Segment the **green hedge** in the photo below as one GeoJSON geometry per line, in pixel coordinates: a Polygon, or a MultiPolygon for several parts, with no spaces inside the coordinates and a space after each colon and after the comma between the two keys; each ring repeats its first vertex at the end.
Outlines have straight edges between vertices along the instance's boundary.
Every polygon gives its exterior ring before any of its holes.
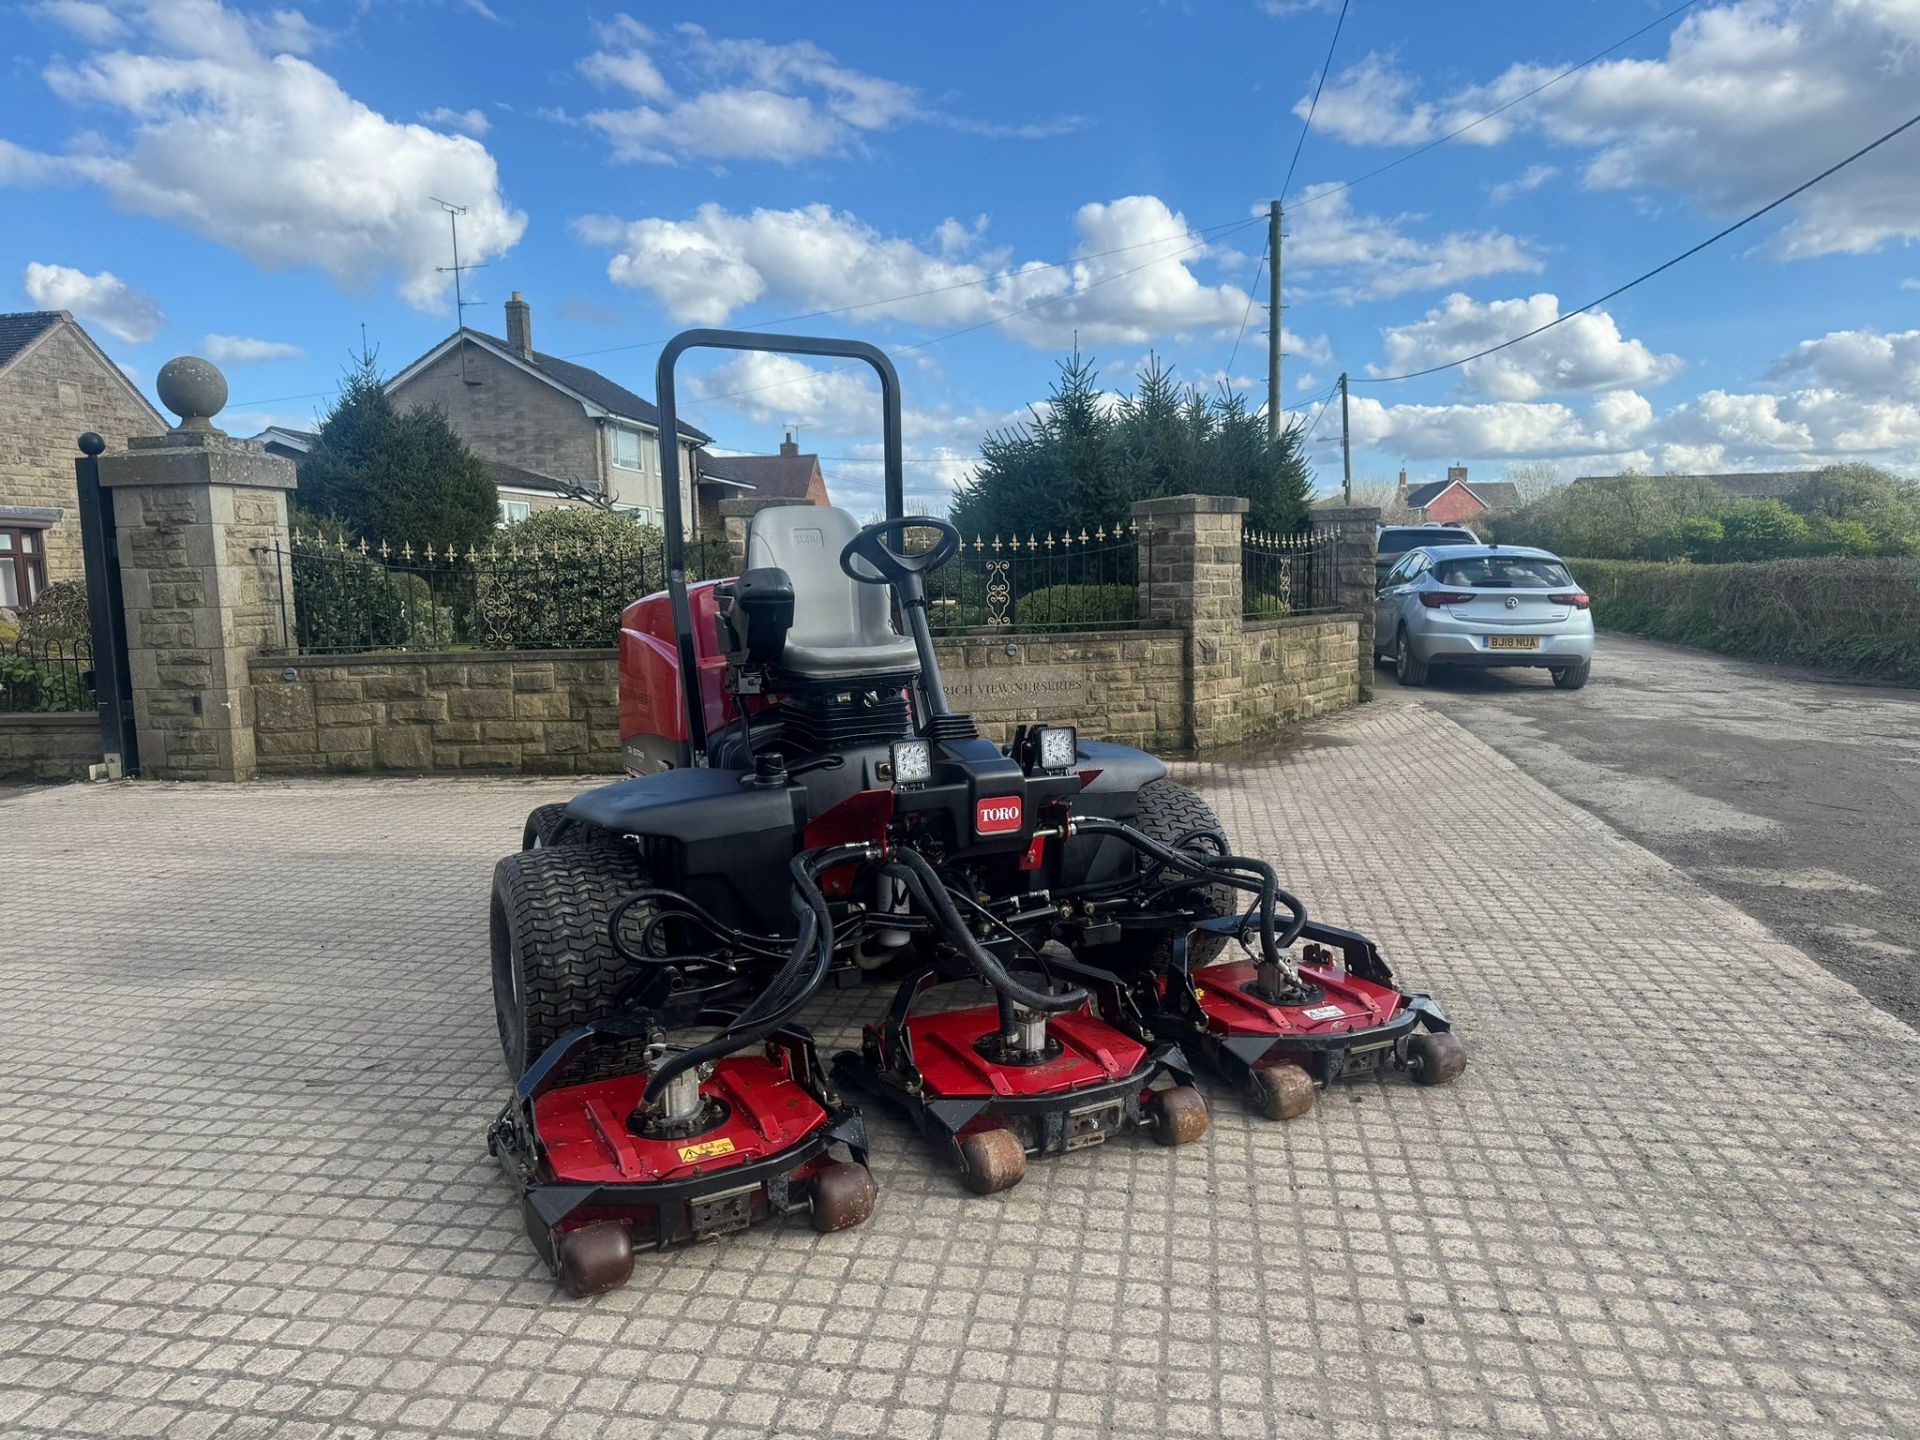
{"type": "Polygon", "coordinates": [[[1695,564],[1572,559],[1567,562],[1592,598],[1596,626],[1738,655],[1795,662],[1920,685],[1920,559],[1909,557],[1823,557],[1755,563],[1695,564]]]}

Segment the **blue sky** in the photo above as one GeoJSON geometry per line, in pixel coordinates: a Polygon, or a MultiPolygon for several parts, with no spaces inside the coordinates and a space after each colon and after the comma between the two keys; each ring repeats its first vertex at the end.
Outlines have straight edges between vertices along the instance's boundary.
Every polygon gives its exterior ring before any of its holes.
{"type": "MultiPolygon", "coordinates": [[[[1338,0],[1165,5],[589,7],[423,0],[251,7],[205,0],[33,0],[9,4],[0,139],[0,308],[70,307],[143,386],[172,354],[207,353],[229,373],[231,430],[311,422],[365,328],[388,368],[402,366],[452,327],[445,218],[430,196],[461,202],[471,324],[497,333],[510,290],[533,304],[536,344],[652,393],[653,342],[690,323],[737,324],[860,306],[795,328],[858,335],[896,348],[906,383],[911,488],[931,503],[964,472],[980,435],[1037,401],[1074,337],[1118,388],[1151,350],[1191,382],[1265,392],[1264,307],[1247,303],[1262,250],[1264,204],[1279,194],[1336,18],[1338,0]]],[[[1288,197],[1286,405],[1310,417],[1341,368],[1359,381],[1452,359],[1580,305],[1832,163],[1920,108],[1920,0],[1702,0],[1580,73],[1378,178],[1335,188],[1500,105],[1660,16],[1679,0],[1489,0],[1465,6],[1353,0],[1288,197]]],[[[1456,460],[1487,478],[1521,462],[1557,470],[1774,468],[1856,457],[1912,471],[1920,450],[1920,128],[1684,267],[1499,357],[1417,381],[1354,387],[1355,475],[1429,477],[1456,460]]],[[[873,493],[872,391],[859,373],[751,356],[693,367],[687,413],[730,449],[769,450],[790,422],[854,505],[873,493]]],[[[1337,407],[1320,417],[1312,454],[1324,483],[1339,473],[1337,407]]]]}

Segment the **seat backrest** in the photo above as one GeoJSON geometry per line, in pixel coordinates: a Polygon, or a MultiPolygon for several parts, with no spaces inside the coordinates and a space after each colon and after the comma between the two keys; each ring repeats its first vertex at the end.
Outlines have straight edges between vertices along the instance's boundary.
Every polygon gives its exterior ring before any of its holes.
{"type": "Polygon", "coordinates": [[[887,585],[858,583],[846,575],[840,565],[841,550],[862,528],[852,515],[839,508],[799,504],[761,509],[750,519],[746,553],[746,568],[779,567],[792,579],[795,598],[793,623],[787,638],[790,646],[860,647],[898,644],[899,637],[891,623],[891,591],[887,585]]]}

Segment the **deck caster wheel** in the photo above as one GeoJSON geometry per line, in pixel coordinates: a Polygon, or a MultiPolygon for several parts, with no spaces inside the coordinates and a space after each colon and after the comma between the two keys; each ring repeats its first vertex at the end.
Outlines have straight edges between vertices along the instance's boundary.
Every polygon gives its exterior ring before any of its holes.
{"type": "Polygon", "coordinates": [[[570,1293],[579,1298],[618,1289],[630,1278],[635,1261],[629,1230],[618,1223],[605,1222],[585,1226],[567,1233],[559,1239],[557,1246],[560,1279],[570,1293]]]}
{"type": "Polygon", "coordinates": [[[1280,1121],[1295,1119],[1308,1113],[1317,1102],[1318,1088],[1304,1070],[1297,1065],[1282,1063],[1253,1071],[1248,1082],[1248,1092],[1254,1106],[1269,1120],[1280,1121]]]}
{"type": "Polygon", "coordinates": [[[1449,1031],[1417,1034],[1407,1042],[1407,1065],[1416,1083],[1431,1086],[1446,1084],[1458,1077],[1466,1067],[1466,1053],[1460,1040],[1449,1031]]]}
{"type": "Polygon", "coordinates": [[[1161,1145],[1178,1146],[1196,1140],[1206,1132],[1211,1122],[1205,1101],[1195,1087],[1185,1084],[1154,1092],[1147,1097],[1146,1107],[1152,1138],[1161,1145]]]}
{"type": "Polygon", "coordinates": [[[1024,1178],[1026,1167],[1025,1151],[1020,1139],[1009,1130],[1002,1128],[975,1132],[962,1138],[958,1145],[965,1185],[976,1195],[989,1195],[1010,1189],[1024,1178]]]}
{"type": "Polygon", "coordinates": [[[872,1216],[878,1188],[866,1166],[849,1162],[836,1162],[823,1167],[814,1177],[810,1220],[814,1230],[824,1234],[857,1226],[872,1216]]]}

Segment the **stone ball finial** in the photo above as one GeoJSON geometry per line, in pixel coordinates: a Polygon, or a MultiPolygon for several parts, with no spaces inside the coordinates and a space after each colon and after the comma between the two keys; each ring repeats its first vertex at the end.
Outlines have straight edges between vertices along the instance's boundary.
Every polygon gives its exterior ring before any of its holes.
{"type": "Polygon", "coordinates": [[[211,419],[225,405],[229,394],[226,380],[218,368],[204,358],[181,355],[161,367],[156,378],[156,391],[163,404],[181,418],[176,430],[212,432],[211,419]]]}
{"type": "Polygon", "coordinates": [[[77,441],[78,447],[83,454],[92,457],[96,457],[104,452],[106,445],[105,439],[96,432],[89,431],[81,434],[77,441]]]}

